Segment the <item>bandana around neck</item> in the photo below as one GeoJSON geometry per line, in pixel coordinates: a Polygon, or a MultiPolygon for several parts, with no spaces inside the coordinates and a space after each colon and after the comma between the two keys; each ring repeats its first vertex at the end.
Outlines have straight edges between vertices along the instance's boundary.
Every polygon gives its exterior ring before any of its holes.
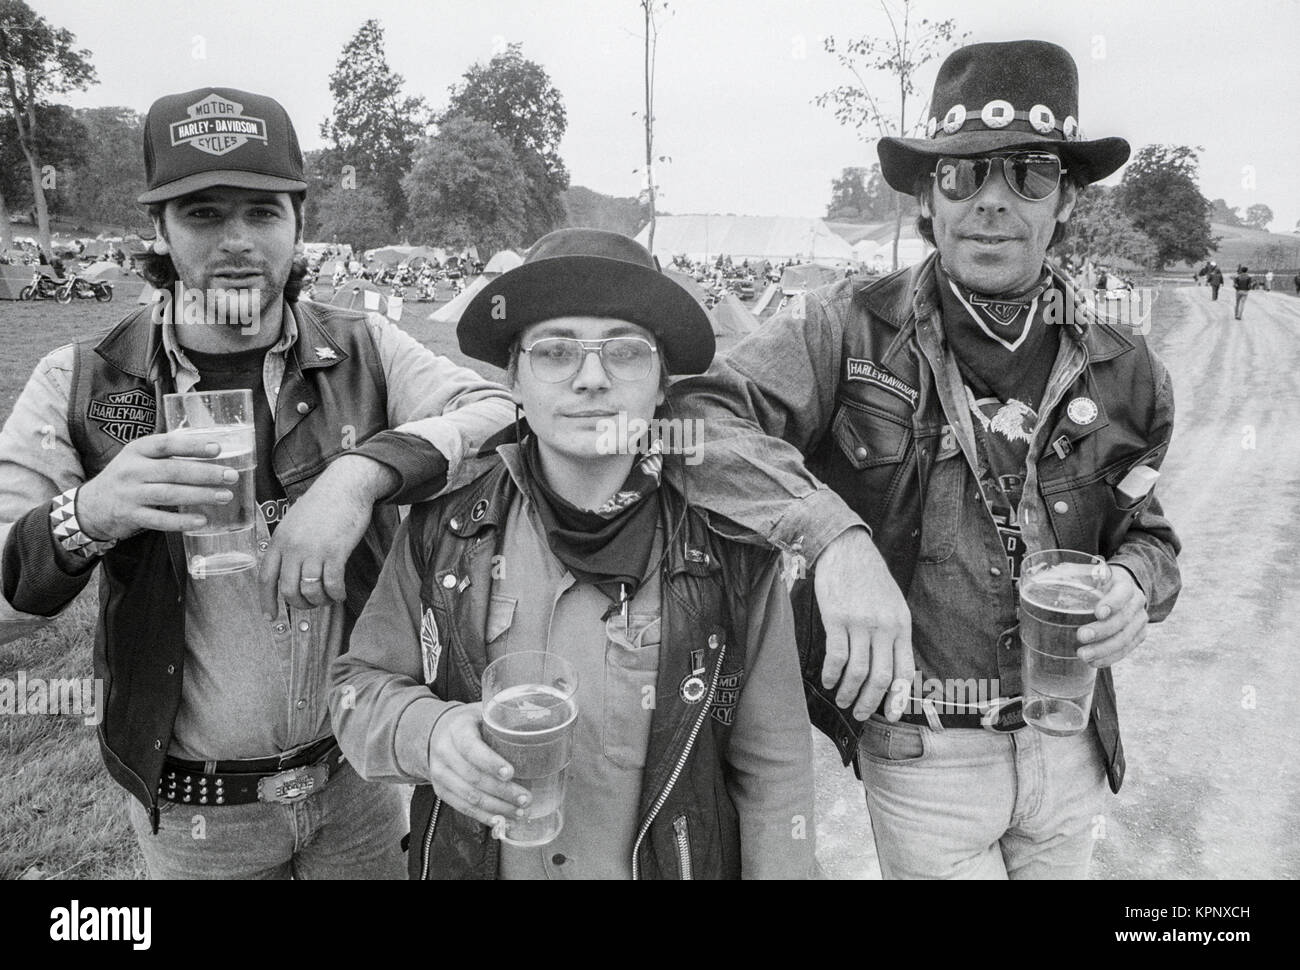
{"type": "Polygon", "coordinates": [[[656,441],[648,453],[637,458],[621,488],[597,510],[580,509],[560,496],[545,482],[536,435],[530,435],[521,448],[527,475],[529,495],[540,516],[551,551],[579,581],[593,584],[616,603],[632,598],[645,577],[653,549],[659,506],[654,497],[659,487],[663,460],[656,441]]]}
{"type": "Polygon", "coordinates": [[[973,320],[985,335],[1011,352],[1018,350],[1023,344],[1032,329],[1031,325],[1041,305],[1041,299],[1052,283],[1051,273],[1045,265],[1037,282],[1021,294],[992,296],[979,293],[955,280],[943,271],[940,263],[941,279],[956,302],[973,320]]]}

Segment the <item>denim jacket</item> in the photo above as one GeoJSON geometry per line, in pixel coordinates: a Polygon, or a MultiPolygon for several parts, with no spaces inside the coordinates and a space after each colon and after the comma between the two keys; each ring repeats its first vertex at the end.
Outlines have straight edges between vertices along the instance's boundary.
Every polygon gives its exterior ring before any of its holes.
{"type": "MultiPolygon", "coordinates": [[[[847,529],[864,523],[906,597],[918,562],[939,560],[958,534],[954,518],[961,500],[949,475],[933,495],[936,462],[961,454],[971,469],[979,468],[974,433],[957,372],[945,348],[932,259],[874,282],[847,281],[808,293],[701,376],[681,382],[679,413],[701,421],[705,476],[686,468],[692,502],[721,518],[716,527],[815,560],[827,543],[847,529]]],[[[1153,492],[1133,503],[1114,488],[1133,466],[1160,467],[1173,432],[1173,396],[1168,372],[1139,335],[1096,323],[1081,310],[1063,334],[1029,450],[1020,517],[1026,552],[1059,547],[1100,554],[1129,570],[1145,593],[1152,622],[1168,616],[1180,588],[1177,539],[1153,492]],[[1072,421],[1066,404],[1081,396],[1096,402],[1097,416],[1086,424],[1072,421]]],[[[848,764],[862,728],[819,684],[824,635],[811,598],[811,580],[795,591],[806,690],[813,722],[833,739],[848,764]]],[[[1110,670],[1100,670],[1092,718],[1107,759],[1111,787],[1117,792],[1125,770],[1110,670]]],[[[1074,293],[1067,280],[1057,279],[1071,303],[1074,293]]]]}

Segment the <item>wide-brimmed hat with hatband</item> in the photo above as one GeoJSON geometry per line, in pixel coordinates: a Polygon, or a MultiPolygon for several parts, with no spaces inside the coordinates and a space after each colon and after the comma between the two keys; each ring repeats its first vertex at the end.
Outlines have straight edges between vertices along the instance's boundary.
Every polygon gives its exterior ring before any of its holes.
{"type": "Polygon", "coordinates": [[[885,137],[877,145],[882,174],[891,188],[909,195],[914,192],[918,177],[931,172],[939,156],[972,156],[1017,149],[1045,148],[1059,153],[1071,175],[1084,184],[1101,180],[1119,169],[1129,159],[1130,145],[1120,136],[1086,140],[1079,125],[1078,68],[1068,51],[1057,45],[1035,39],[970,45],[953,52],[940,67],[927,115],[924,138],[885,137]]]}
{"type": "Polygon", "coordinates": [[[534,244],[523,264],[488,282],[467,306],[458,323],[457,336],[462,353],[502,368],[508,365],[511,346],[522,331],[533,324],[552,319],[575,316],[613,318],[637,324],[655,335],[669,374],[698,374],[709,368],[717,346],[708,312],[688,291],[660,271],[650,253],[633,239],[615,232],[583,228],[567,228],[549,233],[534,244]]]}

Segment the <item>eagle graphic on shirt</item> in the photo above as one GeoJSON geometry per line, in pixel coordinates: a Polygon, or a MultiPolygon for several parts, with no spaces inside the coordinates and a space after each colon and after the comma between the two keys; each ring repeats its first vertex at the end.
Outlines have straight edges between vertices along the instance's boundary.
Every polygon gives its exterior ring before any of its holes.
{"type": "Polygon", "coordinates": [[[1029,405],[1014,398],[1009,399],[1005,404],[994,398],[976,398],[973,392],[967,387],[968,402],[972,413],[980,423],[986,434],[994,433],[1011,442],[1030,443],[1038,415],[1029,405]]]}

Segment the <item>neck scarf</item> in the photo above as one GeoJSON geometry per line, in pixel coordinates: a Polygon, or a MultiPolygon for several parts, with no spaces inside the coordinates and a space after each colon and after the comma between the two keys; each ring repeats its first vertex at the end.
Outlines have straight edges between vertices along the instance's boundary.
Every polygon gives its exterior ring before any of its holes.
{"type": "Polygon", "coordinates": [[[1041,398],[1059,345],[1055,328],[1047,326],[1043,320],[1044,296],[1052,285],[1052,277],[1046,266],[1035,284],[1023,293],[995,296],[978,293],[948,276],[940,261],[936,267],[944,330],[964,379],[981,396],[992,395],[1005,402],[1014,397],[1036,407],[1041,398]]]}
{"type": "Polygon", "coordinates": [[[663,459],[656,444],[634,464],[621,488],[597,510],[580,509],[560,496],[548,484],[543,473],[536,435],[529,435],[521,450],[527,474],[528,494],[540,516],[551,551],[579,581],[593,584],[618,605],[632,598],[645,577],[652,553],[659,506],[655,498],[660,481],[663,459]]]}

